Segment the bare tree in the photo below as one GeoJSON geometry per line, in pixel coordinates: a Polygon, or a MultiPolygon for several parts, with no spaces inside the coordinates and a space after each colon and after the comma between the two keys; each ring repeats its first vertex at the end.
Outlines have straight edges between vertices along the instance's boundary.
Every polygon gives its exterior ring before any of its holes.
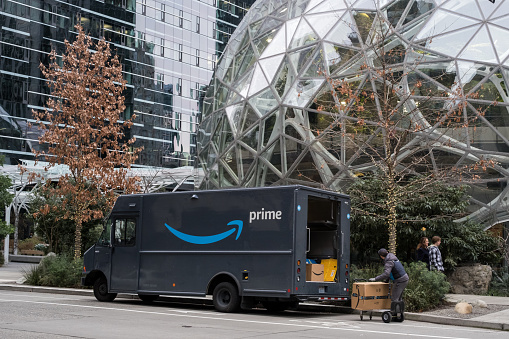
{"type": "MultiPolygon", "coordinates": [[[[72,220],[76,223],[74,257],[81,257],[81,237],[82,224],[88,220],[102,217],[103,212],[92,208],[99,199],[106,197],[109,206],[113,205],[118,192],[130,193],[138,190],[138,178],[127,176],[127,171],[137,158],[140,149],[133,149],[134,138],[127,139],[126,132],[132,125],[134,117],[122,120],[123,112],[125,108],[123,94],[126,82],[122,76],[122,67],[117,56],[113,54],[108,43],[103,39],[94,44],[89,36],[85,34],[82,27],[77,25],[78,34],[73,44],[65,40],[66,51],[60,58],[54,49],[51,53],[49,66],[39,65],[50,89],[51,97],[46,101],[46,111],[32,111],[42,132],[39,142],[47,147],[47,151],[39,151],[35,152],[39,160],[42,156],[48,163],[46,169],[60,164],[68,166],[69,172],[61,176],[56,185],[49,183],[43,188],[62,198],[66,212],[64,218],[72,220]]],[[[48,212],[47,207],[40,209],[42,213],[48,212]]]]}

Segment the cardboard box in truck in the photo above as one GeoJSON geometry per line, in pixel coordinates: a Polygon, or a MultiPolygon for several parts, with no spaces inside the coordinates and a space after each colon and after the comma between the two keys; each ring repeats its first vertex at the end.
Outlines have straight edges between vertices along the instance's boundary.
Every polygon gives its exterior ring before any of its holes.
{"type": "Polygon", "coordinates": [[[225,312],[232,312],[261,302],[267,309],[278,310],[297,305],[300,301],[330,298],[349,299],[350,221],[350,201],[348,196],[328,191],[297,185],[273,187],[124,195],[118,198],[104,226],[103,233],[95,244],[84,255],[83,285],[93,286],[95,298],[102,301],[112,301],[118,292],[136,294],[144,301],[150,301],[160,296],[212,296],[216,309],[225,312]],[[320,263],[321,259],[332,261],[337,265],[337,280],[323,281],[323,266],[321,280],[306,280],[306,261],[320,263]]]}

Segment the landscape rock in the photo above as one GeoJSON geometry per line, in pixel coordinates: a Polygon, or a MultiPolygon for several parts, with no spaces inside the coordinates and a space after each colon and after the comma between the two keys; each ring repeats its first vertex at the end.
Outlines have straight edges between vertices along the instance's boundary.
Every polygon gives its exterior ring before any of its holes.
{"type": "Polygon", "coordinates": [[[451,285],[451,292],[457,294],[475,294],[479,295],[486,294],[492,278],[492,268],[488,265],[484,265],[477,264],[470,266],[458,266],[448,279],[448,280],[451,285]]]}
{"type": "Polygon", "coordinates": [[[480,299],[476,300],[472,303],[473,308],[474,307],[487,308],[488,306],[486,302],[482,300],[478,300],[480,299]]]}
{"type": "Polygon", "coordinates": [[[460,303],[456,304],[455,308],[454,308],[457,313],[462,314],[468,314],[472,313],[472,310],[473,308],[471,304],[464,302],[458,302],[460,303]]]}

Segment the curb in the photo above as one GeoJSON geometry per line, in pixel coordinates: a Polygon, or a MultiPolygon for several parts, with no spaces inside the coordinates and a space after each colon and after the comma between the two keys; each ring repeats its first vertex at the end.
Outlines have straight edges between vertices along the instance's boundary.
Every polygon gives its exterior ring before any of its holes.
{"type": "MultiPolygon", "coordinates": [[[[495,330],[509,331],[509,324],[499,323],[494,323],[469,319],[447,318],[433,315],[405,312],[405,319],[414,321],[457,326],[481,328],[495,330]]],[[[82,289],[62,288],[22,285],[13,283],[11,284],[0,284],[0,290],[22,291],[29,292],[48,293],[74,295],[88,296],[93,297],[93,289],[82,289]]],[[[324,305],[309,303],[301,303],[297,309],[299,311],[309,311],[333,313],[360,314],[359,310],[354,310],[346,306],[324,305]]],[[[168,302],[174,302],[192,304],[213,305],[212,301],[210,297],[204,298],[184,297],[161,296],[168,302]]],[[[131,294],[118,294],[117,298],[128,299],[139,299],[137,295],[131,294]]],[[[380,317],[383,312],[377,311],[372,312],[373,317],[380,317]]]]}

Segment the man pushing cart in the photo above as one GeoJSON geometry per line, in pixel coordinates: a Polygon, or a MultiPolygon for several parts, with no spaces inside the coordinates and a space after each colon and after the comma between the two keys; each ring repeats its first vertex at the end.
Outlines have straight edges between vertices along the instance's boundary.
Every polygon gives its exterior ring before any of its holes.
{"type": "Polygon", "coordinates": [[[388,283],[378,286],[364,286],[354,285],[352,299],[352,308],[361,310],[361,321],[363,310],[374,309],[382,309],[386,308],[389,296],[391,301],[390,306],[390,311],[383,311],[382,316],[382,320],[388,324],[392,319],[400,322],[404,321],[404,303],[402,299],[403,293],[409,281],[409,277],[400,261],[393,253],[389,253],[386,249],[383,248],[378,251],[378,254],[383,261],[384,265],[384,270],[382,274],[374,278],[370,278],[368,282],[388,282],[390,279],[394,281],[389,291],[388,283]],[[359,307],[359,300],[364,300],[363,306],[359,307]]]}

